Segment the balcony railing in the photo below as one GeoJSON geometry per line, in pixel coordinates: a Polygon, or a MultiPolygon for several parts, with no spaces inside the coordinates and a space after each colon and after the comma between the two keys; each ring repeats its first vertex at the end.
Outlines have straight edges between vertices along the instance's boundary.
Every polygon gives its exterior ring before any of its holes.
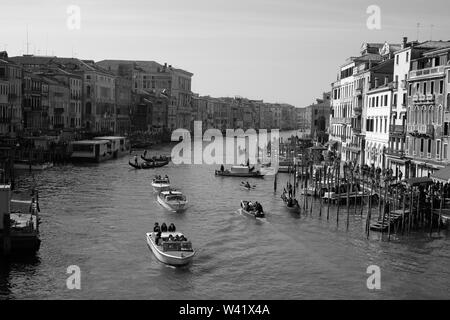
{"type": "Polygon", "coordinates": [[[401,125],[390,125],[389,129],[389,133],[398,134],[404,134],[405,132],[405,126],[401,125]]]}
{"type": "Polygon", "coordinates": [[[409,76],[409,80],[422,77],[426,77],[431,75],[435,76],[436,75],[443,74],[444,72],[444,68],[443,66],[439,66],[437,67],[427,68],[419,70],[416,70],[410,71],[409,76]]]}
{"type": "Polygon", "coordinates": [[[407,127],[408,134],[409,133],[421,135],[425,135],[430,137],[434,137],[434,126],[429,124],[428,125],[424,124],[408,124],[407,127]]]}
{"type": "Polygon", "coordinates": [[[389,155],[395,156],[403,158],[405,156],[405,152],[404,150],[400,150],[389,148],[388,148],[386,152],[389,155]]]}
{"type": "Polygon", "coordinates": [[[331,123],[334,124],[343,124],[350,125],[351,123],[351,119],[349,118],[331,118],[331,123]]]}

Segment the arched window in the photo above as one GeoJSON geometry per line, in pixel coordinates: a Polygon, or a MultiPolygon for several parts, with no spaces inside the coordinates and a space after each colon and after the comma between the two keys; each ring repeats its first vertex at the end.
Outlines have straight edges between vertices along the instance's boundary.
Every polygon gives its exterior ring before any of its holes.
{"type": "Polygon", "coordinates": [[[429,125],[433,124],[433,110],[431,105],[428,110],[429,117],[428,122],[428,124],[431,124],[429,125]]]}
{"type": "Polygon", "coordinates": [[[426,125],[428,122],[428,114],[426,110],[426,109],[425,105],[423,108],[422,106],[422,124],[426,125]]]}
{"type": "Polygon", "coordinates": [[[441,104],[438,108],[438,115],[437,124],[440,125],[442,124],[442,107],[441,104]]]}
{"type": "Polygon", "coordinates": [[[420,116],[420,112],[418,107],[416,107],[415,110],[415,124],[420,124],[421,122],[420,116]]]}

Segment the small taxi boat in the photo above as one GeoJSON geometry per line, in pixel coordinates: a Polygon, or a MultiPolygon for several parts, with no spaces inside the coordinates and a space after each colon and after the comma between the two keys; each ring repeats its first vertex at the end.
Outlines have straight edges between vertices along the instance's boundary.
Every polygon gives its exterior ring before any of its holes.
{"type": "Polygon", "coordinates": [[[192,247],[191,243],[182,233],[173,231],[175,232],[164,232],[160,233],[156,232],[152,232],[146,233],[146,237],[147,243],[150,248],[157,259],[163,263],[173,266],[184,266],[188,264],[192,261],[195,254],[195,250],[192,247]]]}
{"type": "Polygon", "coordinates": [[[162,178],[160,176],[156,176],[158,177],[153,178],[151,184],[155,192],[158,192],[168,190],[170,187],[170,181],[168,177],[162,178]]]}
{"type": "Polygon", "coordinates": [[[265,214],[263,210],[257,210],[255,207],[254,203],[248,202],[250,201],[241,200],[241,209],[242,213],[243,213],[254,218],[261,220],[265,220],[265,214]]]}
{"type": "Polygon", "coordinates": [[[176,211],[176,212],[184,210],[186,207],[188,202],[186,198],[182,193],[182,192],[174,190],[166,190],[161,192],[160,192],[157,197],[157,201],[165,208],[171,211],[176,211]]]}

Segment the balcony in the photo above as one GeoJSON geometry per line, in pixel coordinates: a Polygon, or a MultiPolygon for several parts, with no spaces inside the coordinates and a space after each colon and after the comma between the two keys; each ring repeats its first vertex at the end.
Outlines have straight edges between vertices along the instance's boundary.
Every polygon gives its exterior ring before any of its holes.
{"type": "Polygon", "coordinates": [[[358,96],[362,96],[363,92],[363,89],[362,88],[359,88],[355,89],[355,95],[358,96]]]}
{"type": "Polygon", "coordinates": [[[407,132],[414,136],[426,136],[432,138],[434,138],[434,127],[433,125],[415,124],[408,124],[407,127],[407,132]]]}
{"type": "Polygon", "coordinates": [[[426,96],[426,100],[430,102],[430,101],[434,102],[435,98],[435,95],[433,94],[427,94],[426,96]]]}
{"type": "Polygon", "coordinates": [[[400,158],[404,158],[405,156],[405,152],[404,150],[400,150],[389,148],[386,150],[386,154],[392,156],[398,157],[400,158]]]}
{"type": "Polygon", "coordinates": [[[405,134],[405,126],[401,125],[390,125],[389,129],[389,133],[392,134],[398,134],[402,135],[405,134]]]}
{"type": "Polygon", "coordinates": [[[331,124],[339,124],[350,125],[351,123],[351,119],[349,118],[331,118],[331,124]]]}
{"type": "Polygon", "coordinates": [[[409,80],[414,80],[416,79],[429,77],[430,75],[435,76],[444,75],[444,66],[437,66],[439,67],[424,68],[426,69],[416,70],[410,71],[409,76],[409,80]]]}

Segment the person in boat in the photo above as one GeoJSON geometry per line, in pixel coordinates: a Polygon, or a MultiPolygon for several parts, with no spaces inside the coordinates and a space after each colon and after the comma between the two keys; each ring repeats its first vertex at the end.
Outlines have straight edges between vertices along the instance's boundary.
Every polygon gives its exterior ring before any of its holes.
{"type": "Polygon", "coordinates": [[[134,157],[134,161],[135,165],[138,165],[138,159],[136,154],[134,157]]]}
{"type": "Polygon", "coordinates": [[[250,168],[250,163],[248,158],[246,165],[246,166],[250,168]]]}
{"type": "Polygon", "coordinates": [[[220,167],[220,171],[223,172],[224,172],[224,167],[223,163],[220,167]]]}
{"type": "Polygon", "coordinates": [[[168,238],[169,241],[174,241],[174,238],[171,233],[168,238]]]}
{"type": "Polygon", "coordinates": [[[154,232],[160,232],[160,227],[157,221],[154,226],[154,232]]]}
{"type": "Polygon", "coordinates": [[[256,209],[259,213],[263,213],[263,209],[262,205],[258,202],[256,202],[256,209]]]}
{"type": "Polygon", "coordinates": [[[288,191],[290,199],[292,196],[292,186],[289,182],[288,191]]]}
{"type": "Polygon", "coordinates": [[[145,158],[147,154],[147,150],[145,150],[143,154],[144,158],[145,158]]]}
{"type": "Polygon", "coordinates": [[[251,188],[251,186],[248,181],[246,181],[245,186],[247,188],[251,188]]]}
{"type": "Polygon", "coordinates": [[[168,231],[171,232],[175,232],[176,230],[176,228],[174,224],[172,223],[171,223],[168,228],[168,231]]]}
{"type": "Polygon", "coordinates": [[[174,239],[176,241],[180,241],[180,238],[178,234],[177,234],[174,239]]]}
{"type": "Polygon", "coordinates": [[[163,232],[167,232],[168,230],[167,226],[164,222],[161,226],[161,231],[163,232]]]}
{"type": "Polygon", "coordinates": [[[168,182],[169,180],[169,178],[167,174],[166,173],[165,178],[168,182]]]}
{"type": "Polygon", "coordinates": [[[160,245],[161,239],[161,231],[158,231],[156,237],[155,236],[155,241],[156,245],[160,245]]]}

